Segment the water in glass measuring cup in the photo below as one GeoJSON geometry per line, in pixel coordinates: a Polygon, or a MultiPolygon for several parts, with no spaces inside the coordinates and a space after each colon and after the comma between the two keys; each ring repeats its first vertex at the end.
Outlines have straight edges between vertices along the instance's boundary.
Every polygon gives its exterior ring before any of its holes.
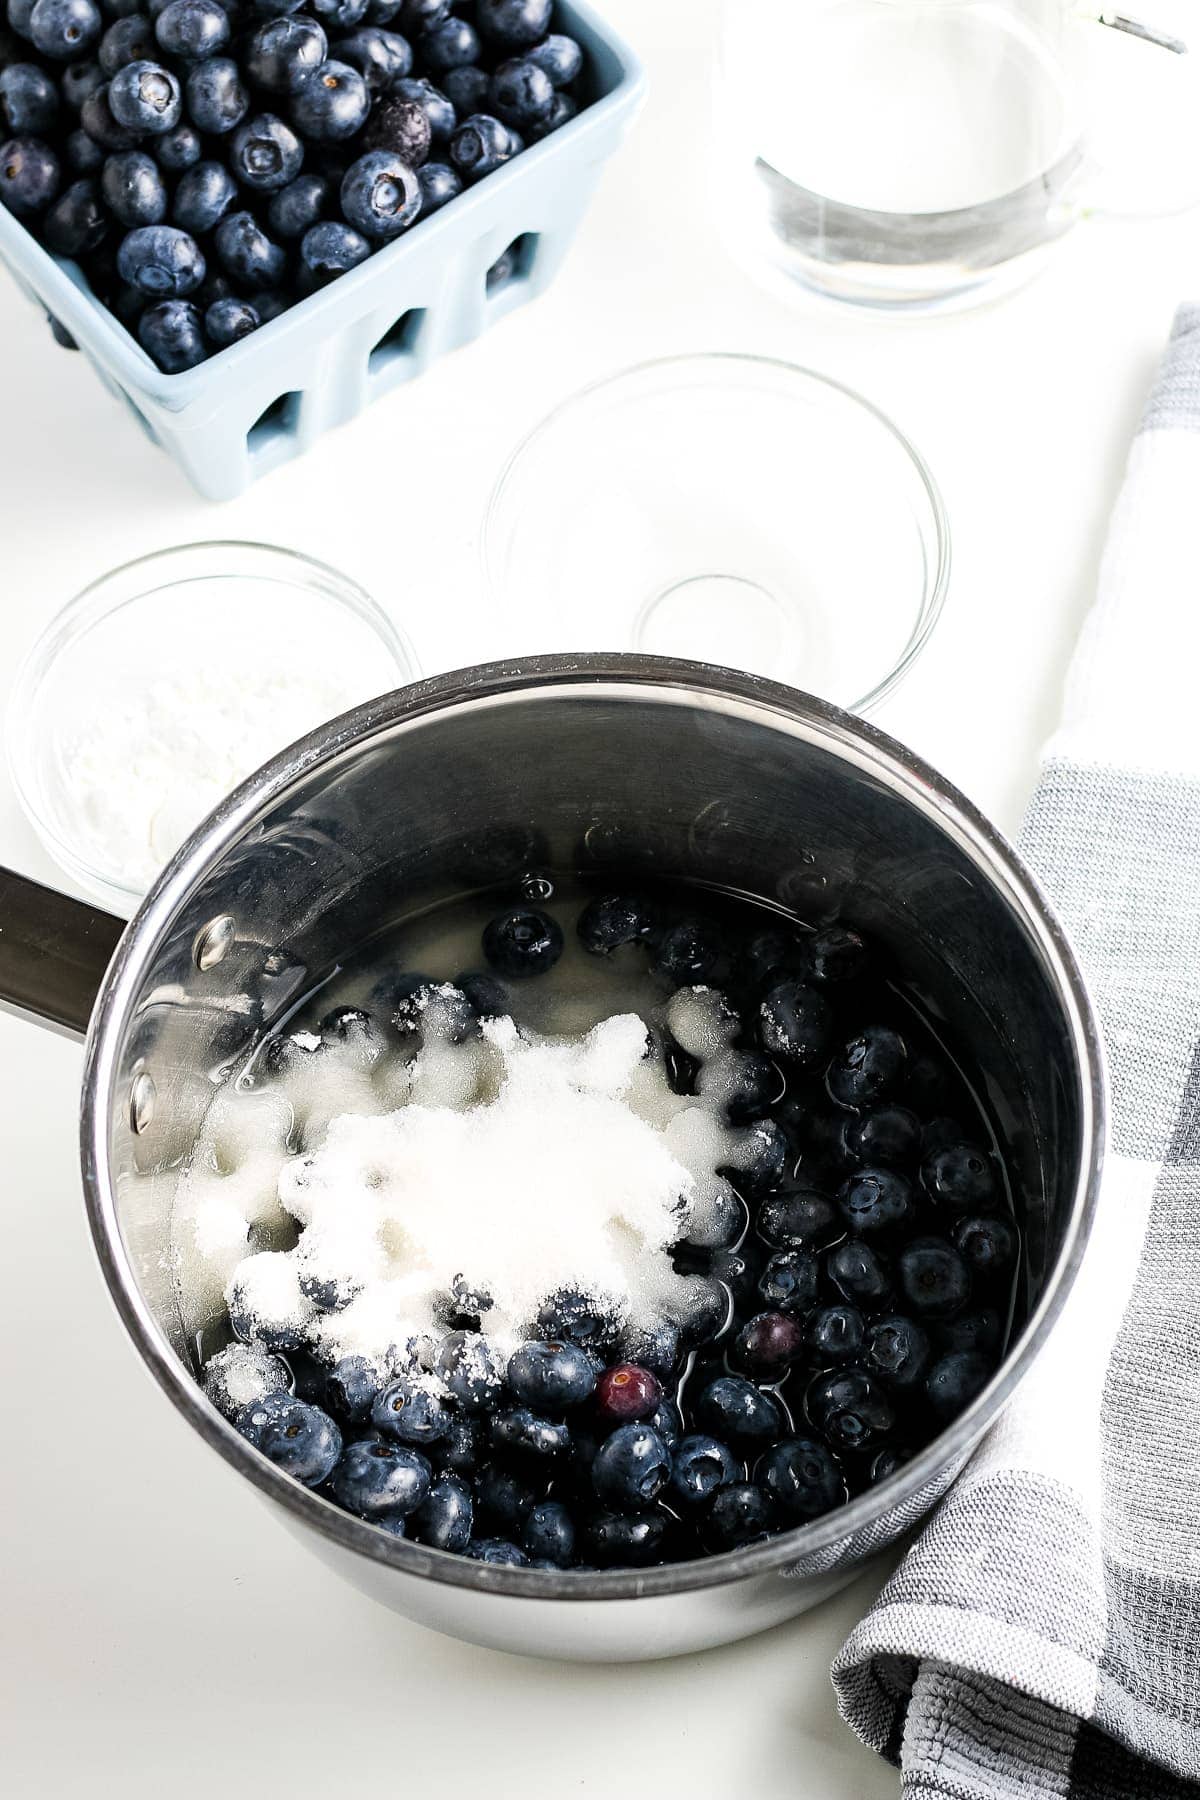
{"type": "Polygon", "coordinates": [[[1063,0],[729,0],[725,15],[720,112],[735,141],[734,219],[785,272],[840,297],[884,304],[935,305],[967,294],[1002,273],[1014,280],[1075,221],[1071,192],[1082,163],[1071,18],[1063,0]]]}

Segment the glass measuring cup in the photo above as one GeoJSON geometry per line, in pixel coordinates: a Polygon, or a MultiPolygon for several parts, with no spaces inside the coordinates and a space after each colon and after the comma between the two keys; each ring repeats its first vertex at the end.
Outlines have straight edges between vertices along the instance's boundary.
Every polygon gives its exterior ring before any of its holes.
{"type": "Polygon", "coordinates": [[[727,184],[725,214],[744,253],[829,296],[883,308],[921,310],[963,304],[1012,287],[1036,271],[1057,242],[1089,211],[1144,217],[1182,209],[1200,199],[1200,60],[1178,35],[1100,6],[1064,0],[724,0],[719,64],[718,141],[727,184]]]}

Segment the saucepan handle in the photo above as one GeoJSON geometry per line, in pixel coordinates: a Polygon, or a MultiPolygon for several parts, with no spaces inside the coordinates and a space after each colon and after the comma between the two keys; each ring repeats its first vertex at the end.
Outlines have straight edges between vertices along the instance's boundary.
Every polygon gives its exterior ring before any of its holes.
{"type": "Polygon", "coordinates": [[[0,867],[0,1006],[72,1035],[84,1036],[99,986],[124,928],[124,921],[86,903],[78,901],[0,867]]]}

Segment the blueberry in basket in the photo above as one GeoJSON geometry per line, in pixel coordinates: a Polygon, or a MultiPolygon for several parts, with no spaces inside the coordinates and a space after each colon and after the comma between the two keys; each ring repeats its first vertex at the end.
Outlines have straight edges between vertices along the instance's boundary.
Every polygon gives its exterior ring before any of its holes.
{"type": "Polygon", "coordinates": [[[579,42],[556,28],[554,0],[475,0],[365,5],[362,0],[286,0],[245,7],[240,0],[105,0],[8,0],[0,40],[0,201],[55,255],[74,258],[98,301],[130,330],[164,373],[192,368],[350,271],[574,117],[586,99],[588,68],[579,42]],[[133,234],[161,227],[177,236],[129,243],[133,234]],[[201,292],[206,272],[228,288],[201,292]],[[213,312],[218,300],[241,307],[213,312]]]}
{"type": "MultiPolygon", "coordinates": [[[[215,1098],[177,1197],[174,1234],[181,1308],[226,1321],[202,1372],[209,1398],[261,1456],[365,1523],[428,1548],[501,1567],[559,1571],[636,1568],[727,1553],[812,1523],[893,1476],[979,1395],[998,1369],[1016,1309],[1021,1251],[1002,1139],[976,1097],[984,1085],[932,1024],[933,1010],[884,948],[842,921],[815,931],[736,901],[669,887],[604,889],[540,873],[399,925],[358,954],[257,1047],[215,1098]],[[232,1204],[245,1212],[244,1236],[230,1230],[232,1204]]],[[[199,311],[188,298],[169,297],[143,315],[185,347],[199,311]]],[[[209,303],[206,330],[233,335],[252,328],[252,303],[228,294],[209,303]]]]}

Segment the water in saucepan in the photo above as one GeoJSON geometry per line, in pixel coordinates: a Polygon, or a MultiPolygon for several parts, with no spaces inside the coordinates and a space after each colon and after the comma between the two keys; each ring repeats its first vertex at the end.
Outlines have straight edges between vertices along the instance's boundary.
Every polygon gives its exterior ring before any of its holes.
{"type": "Polygon", "coordinates": [[[976,1396],[997,1368],[1010,1330],[1019,1252],[1004,1145],[964,1048],[946,1043],[930,1006],[885,950],[843,922],[817,928],[739,898],[676,885],[621,887],[543,874],[396,923],[353,952],[231,1072],[216,1094],[177,1196],[172,1232],[181,1310],[202,1352],[201,1377],[213,1401],[275,1465],[383,1530],[488,1561],[559,1568],[643,1566],[725,1551],[807,1522],[889,1477],[976,1396]]]}

